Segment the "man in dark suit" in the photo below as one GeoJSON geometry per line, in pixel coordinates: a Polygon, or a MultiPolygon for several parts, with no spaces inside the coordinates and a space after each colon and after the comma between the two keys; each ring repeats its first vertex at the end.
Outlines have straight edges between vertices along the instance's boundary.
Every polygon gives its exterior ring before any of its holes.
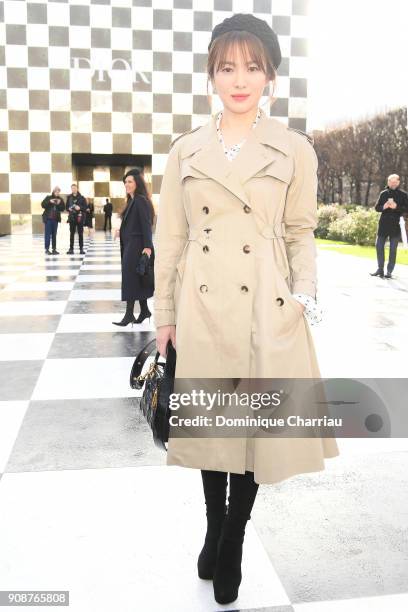
{"type": "Polygon", "coordinates": [[[399,188],[400,179],[397,174],[390,174],[387,180],[387,188],[380,193],[374,209],[381,214],[379,221],[376,242],[376,247],[378,267],[376,271],[370,275],[384,278],[384,248],[387,237],[389,237],[390,247],[386,278],[392,278],[392,272],[395,266],[398,243],[401,237],[400,218],[402,214],[408,210],[408,197],[407,193],[399,188]]]}
{"type": "Polygon", "coordinates": [[[104,214],[105,214],[104,231],[108,230],[107,229],[107,225],[109,225],[109,230],[113,229],[112,228],[111,221],[113,209],[112,203],[110,202],[108,198],[106,198],[106,203],[103,208],[104,214]]]}

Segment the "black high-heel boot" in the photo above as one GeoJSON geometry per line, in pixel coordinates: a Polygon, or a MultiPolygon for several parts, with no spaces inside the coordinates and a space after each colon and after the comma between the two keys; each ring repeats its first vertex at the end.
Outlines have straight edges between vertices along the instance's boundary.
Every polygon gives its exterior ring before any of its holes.
{"type": "Polygon", "coordinates": [[[137,322],[133,314],[130,314],[126,313],[122,320],[118,322],[111,322],[114,324],[118,326],[123,326],[121,327],[127,326],[130,322],[132,325],[133,328],[133,324],[137,322]]]}
{"type": "Polygon", "coordinates": [[[227,511],[227,506],[224,506],[222,513],[221,511],[214,509],[207,510],[207,533],[206,533],[204,545],[199,555],[197,565],[199,578],[204,579],[213,579],[216,564],[218,544],[223,524],[227,511]]]}
{"type": "Polygon", "coordinates": [[[150,322],[151,313],[147,305],[147,299],[142,299],[140,300],[139,301],[140,309],[140,313],[138,317],[135,321],[137,324],[141,323],[147,318],[149,318],[149,324],[150,322]]]}
{"type": "Polygon", "coordinates": [[[251,517],[251,512],[259,486],[254,480],[254,473],[246,470],[245,475],[230,473],[230,490],[228,512],[223,524],[218,546],[217,557],[213,580],[214,597],[218,604],[231,603],[237,599],[239,587],[242,579],[241,565],[246,524],[251,517]]]}
{"type": "Polygon", "coordinates": [[[227,472],[210,470],[201,470],[202,481],[206,507],[207,525],[207,530],[203,547],[199,555],[197,563],[198,575],[201,579],[209,579],[213,578],[216,563],[218,542],[227,509],[226,505],[226,501],[228,478],[227,472]]]}
{"type": "Polygon", "coordinates": [[[113,322],[115,325],[124,327],[131,323],[133,328],[133,324],[136,323],[136,320],[133,313],[134,305],[135,301],[133,300],[128,300],[127,303],[126,310],[125,314],[123,318],[120,322],[113,322]]]}
{"type": "Polygon", "coordinates": [[[232,539],[227,539],[224,528],[225,522],[219,540],[216,563],[213,580],[214,596],[218,604],[227,604],[237,600],[239,588],[242,578],[241,566],[243,547],[244,535],[232,539]]]}

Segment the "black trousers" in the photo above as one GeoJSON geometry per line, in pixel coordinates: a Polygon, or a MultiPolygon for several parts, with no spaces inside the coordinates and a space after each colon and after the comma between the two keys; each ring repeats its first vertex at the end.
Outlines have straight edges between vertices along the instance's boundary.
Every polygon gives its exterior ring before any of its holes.
{"type": "MultiPolygon", "coordinates": [[[[389,256],[387,267],[387,272],[391,274],[395,266],[397,250],[399,240],[399,236],[389,236],[390,247],[389,256]]],[[[376,247],[378,267],[379,269],[384,270],[385,258],[385,254],[384,249],[387,236],[377,235],[376,242],[376,247]]]]}
{"type": "Polygon", "coordinates": [[[83,224],[74,223],[70,223],[70,249],[74,249],[74,241],[75,233],[76,229],[78,231],[79,245],[79,246],[82,251],[83,247],[83,224]]]}
{"type": "Polygon", "coordinates": [[[109,229],[111,230],[112,229],[111,220],[111,215],[107,215],[105,214],[104,231],[108,230],[107,229],[107,225],[109,225],[109,229]]]}

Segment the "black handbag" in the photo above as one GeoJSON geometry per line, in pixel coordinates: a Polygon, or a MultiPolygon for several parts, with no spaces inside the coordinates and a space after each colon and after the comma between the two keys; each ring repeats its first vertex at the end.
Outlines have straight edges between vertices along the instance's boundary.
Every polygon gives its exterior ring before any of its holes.
{"type": "Polygon", "coordinates": [[[169,406],[170,394],[173,393],[176,361],[176,352],[170,340],[166,348],[166,362],[158,362],[160,354],[157,350],[155,358],[147,372],[142,375],[143,366],[148,356],[152,353],[156,343],[154,338],[138,354],[133,364],[130,375],[130,384],[131,388],[140,390],[144,387],[143,393],[140,399],[140,410],[146,419],[152,431],[154,442],[158,447],[167,451],[166,443],[168,442],[171,411],[169,406]]]}

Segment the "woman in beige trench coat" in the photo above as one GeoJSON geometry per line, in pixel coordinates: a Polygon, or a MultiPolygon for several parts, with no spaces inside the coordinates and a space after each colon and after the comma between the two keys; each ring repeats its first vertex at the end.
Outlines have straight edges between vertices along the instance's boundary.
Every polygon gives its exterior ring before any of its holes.
{"type": "MultiPolygon", "coordinates": [[[[317,224],[317,156],[307,136],[266,115],[259,105],[263,90],[270,80],[274,81],[281,57],[277,36],[266,23],[250,15],[235,15],[214,28],[209,48],[208,75],[223,103],[222,120],[216,114],[204,125],[178,137],[171,146],[161,187],[156,235],[155,291],[154,299],[158,349],[163,356],[170,338],[177,351],[176,379],[320,378],[320,373],[302,296],[314,303],[316,296],[316,250],[313,230],[317,224]],[[228,158],[228,144],[242,143],[237,154],[228,158]],[[233,98],[236,93],[249,94],[246,99],[233,98]]],[[[207,534],[198,562],[199,577],[213,579],[215,599],[222,604],[236,599],[241,578],[240,567],[245,524],[249,518],[259,484],[272,484],[296,474],[324,470],[324,458],[339,455],[335,438],[173,437],[170,432],[166,464],[201,469],[207,512],[207,534]],[[230,476],[229,507],[225,506],[228,472],[230,476]]]]}

